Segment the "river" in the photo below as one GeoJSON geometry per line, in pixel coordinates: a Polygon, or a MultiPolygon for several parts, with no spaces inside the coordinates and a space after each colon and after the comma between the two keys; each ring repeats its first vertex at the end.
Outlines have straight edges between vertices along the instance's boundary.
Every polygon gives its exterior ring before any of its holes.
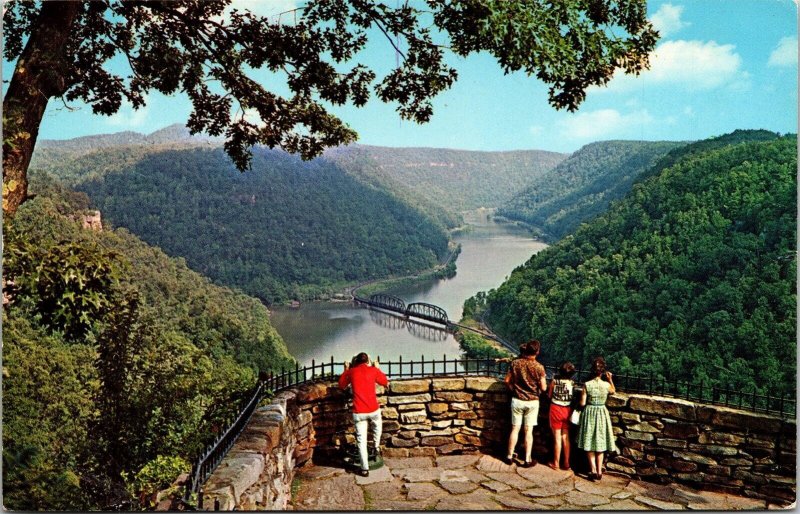
{"type": "MultiPolygon", "coordinates": [[[[455,359],[461,352],[453,336],[442,330],[437,330],[406,322],[398,318],[355,306],[347,302],[308,302],[297,308],[277,307],[272,310],[272,322],[285,341],[290,353],[304,365],[312,361],[328,361],[332,355],[336,361],[348,360],[358,352],[365,351],[373,357],[380,356],[381,361],[396,360],[401,356],[406,360],[447,356],[455,359]]],[[[403,299],[406,303],[425,302],[440,306],[447,311],[449,319],[457,321],[461,318],[463,301],[479,291],[494,288],[501,284],[514,268],[525,262],[534,254],[548,245],[532,239],[528,231],[511,225],[497,223],[488,218],[486,211],[475,211],[464,216],[471,229],[455,236],[454,240],[463,246],[457,261],[457,275],[451,279],[426,281],[407,286],[390,289],[385,292],[403,299]]]]}

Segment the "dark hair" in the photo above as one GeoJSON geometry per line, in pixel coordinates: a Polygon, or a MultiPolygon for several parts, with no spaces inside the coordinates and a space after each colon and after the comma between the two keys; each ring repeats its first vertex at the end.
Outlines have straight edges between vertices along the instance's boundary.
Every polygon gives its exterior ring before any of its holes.
{"type": "Polygon", "coordinates": [[[522,355],[528,356],[537,355],[539,352],[541,347],[541,343],[537,340],[534,339],[522,344],[520,348],[522,355]]]}
{"type": "Polygon", "coordinates": [[[568,379],[572,378],[576,371],[575,366],[571,362],[567,361],[560,366],[559,371],[559,378],[568,379]]]}
{"type": "Polygon", "coordinates": [[[601,376],[606,370],[606,363],[603,357],[597,357],[593,359],[591,366],[591,373],[595,376],[601,376]]]}
{"type": "Polygon", "coordinates": [[[362,352],[353,357],[352,364],[352,365],[356,365],[369,362],[369,357],[367,353],[363,352],[362,352]]]}

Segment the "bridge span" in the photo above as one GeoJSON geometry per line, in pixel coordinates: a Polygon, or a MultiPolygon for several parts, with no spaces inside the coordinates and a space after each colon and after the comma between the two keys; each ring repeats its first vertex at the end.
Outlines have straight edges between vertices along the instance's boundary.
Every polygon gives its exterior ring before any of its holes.
{"type": "Polygon", "coordinates": [[[417,302],[406,305],[405,301],[395,296],[384,293],[373,294],[369,298],[359,297],[354,289],[353,294],[353,301],[359,305],[364,305],[372,309],[376,309],[401,316],[410,322],[416,323],[427,322],[443,326],[445,330],[453,333],[456,329],[467,330],[498,342],[511,351],[516,353],[518,349],[502,338],[493,334],[484,332],[475,328],[449,321],[447,313],[443,308],[429,303],[417,302]]]}

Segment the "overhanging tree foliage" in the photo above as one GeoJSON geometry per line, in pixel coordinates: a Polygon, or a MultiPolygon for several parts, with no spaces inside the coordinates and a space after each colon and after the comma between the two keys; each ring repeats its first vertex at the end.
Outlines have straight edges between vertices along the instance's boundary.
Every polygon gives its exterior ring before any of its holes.
{"type": "Polygon", "coordinates": [[[17,62],[4,102],[3,211],[12,216],[27,194],[27,169],[47,102],[52,98],[87,101],[97,114],[113,115],[125,100],[140,108],[149,90],[165,93],[186,92],[194,106],[187,124],[192,131],[226,136],[226,150],[240,170],[248,167],[253,144],[279,147],[310,159],[326,147],[355,141],[357,133],[328,111],[325,105],[366,104],[373,91],[383,102],[396,102],[400,117],[422,123],[431,119],[433,97],[453,84],[458,73],[444,60],[446,48],[462,57],[485,50],[495,57],[505,72],[523,71],[550,84],[549,102],[557,108],[577,109],[590,85],[606,83],[617,67],[634,74],[648,66],[648,53],[653,49],[658,35],[646,18],[646,0],[561,0],[557,2],[492,0],[431,0],[393,7],[379,1],[308,0],[292,25],[237,10],[225,14],[231,0],[181,0],[157,2],[98,0],[90,2],[18,0],[6,3],[4,17],[5,59],[17,62]],[[401,64],[379,80],[374,71],[356,61],[373,33],[382,33],[398,48],[403,47],[401,64]],[[283,79],[291,93],[283,97],[254,80],[253,70],[265,69],[283,79]],[[109,71],[104,65],[121,53],[131,67],[127,76],[109,71]],[[244,112],[255,113],[255,119],[246,119],[244,112]]]}

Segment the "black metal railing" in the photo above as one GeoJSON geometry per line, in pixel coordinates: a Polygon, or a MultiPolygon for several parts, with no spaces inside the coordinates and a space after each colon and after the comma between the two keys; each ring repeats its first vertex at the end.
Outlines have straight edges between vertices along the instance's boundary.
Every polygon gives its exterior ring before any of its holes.
{"type": "MultiPolygon", "coordinates": [[[[256,385],[251,393],[245,400],[238,414],[232,423],[211,443],[194,463],[185,490],[184,501],[190,503],[192,494],[198,492],[200,487],[207,479],[229,451],[247,424],[259,401],[264,397],[265,387],[265,382],[260,380],[256,385]]],[[[203,509],[203,500],[202,495],[198,495],[198,508],[203,509]]]]}
{"type": "MultiPolygon", "coordinates": [[[[345,370],[344,362],[336,362],[332,356],[329,361],[319,362],[313,360],[310,366],[300,367],[298,363],[294,369],[281,369],[281,373],[271,373],[262,376],[250,395],[245,400],[239,414],[226,430],[211,443],[193,465],[189,480],[186,485],[184,500],[188,503],[223,459],[245,427],[258,404],[265,396],[277,393],[290,387],[322,380],[334,380],[345,370]]],[[[632,394],[638,393],[683,399],[695,402],[724,406],[775,415],[788,419],[794,419],[796,412],[796,396],[788,395],[778,397],[737,390],[733,386],[726,388],[708,384],[665,379],[653,376],[613,375],[617,391],[632,394]]],[[[448,358],[444,354],[442,359],[420,357],[419,360],[404,361],[402,357],[395,361],[380,362],[380,367],[389,379],[441,376],[486,376],[501,378],[507,373],[508,361],[489,357],[477,358],[448,358]]],[[[580,384],[590,377],[589,371],[578,370],[574,379],[580,384]]],[[[545,366],[548,379],[556,373],[557,367],[545,366]]],[[[198,495],[198,507],[202,509],[202,495],[198,495]]]]}

